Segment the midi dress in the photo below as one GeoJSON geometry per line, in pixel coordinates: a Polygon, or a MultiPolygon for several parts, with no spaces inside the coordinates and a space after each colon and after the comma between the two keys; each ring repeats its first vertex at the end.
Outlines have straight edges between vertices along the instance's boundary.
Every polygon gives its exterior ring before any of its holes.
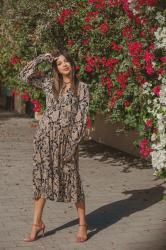
{"type": "Polygon", "coordinates": [[[19,80],[26,84],[30,84],[35,87],[42,89],[46,96],[46,107],[38,126],[33,139],[33,169],[32,173],[33,193],[33,198],[36,199],[41,197],[59,202],[73,202],[73,203],[86,200],[79,171],[79,143],[84,136],[87,124],[87,119],[89,108],[89,86],[84,82],[79,80],[78,93],[76,97],[70,88],[64,93],[60,92],[58,99],[55,99],[53,93],[53,82],[51,77],[47,76],[37,78],[33,76],[37,65],[44,60],[49,59],[44,55],[40,55],[29,64],[25,66],[19,75],[19,80]],[[65,157],[69,157],[67,162],[65,157]]]}

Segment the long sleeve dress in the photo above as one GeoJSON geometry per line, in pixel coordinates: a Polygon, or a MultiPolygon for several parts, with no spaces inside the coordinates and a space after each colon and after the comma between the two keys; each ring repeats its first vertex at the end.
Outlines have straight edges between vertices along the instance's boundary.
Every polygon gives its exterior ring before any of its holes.
{"type": "Polygon", "coordinates": [[[46,96],[46,108],[40,121],[36,132],[34,136],[33,145],[34,152],[33,155],[33,169],[32,174],[34,195],[33,198],[35,199],[40,197],[61,202],[72,202],[74,203],[85,199],[83,187],[79,172],[79,154],[78,156],[79,143],[84,136],[87,122],[87,116],[89,108],[89,88],[87,84],[79,80],[78,94],[77,98],[69,88],[64,94],[60,93],[57,100],[54,98],[52,86],[53,82],[49,76],[38,78],[32,77],[37,65],[44,60],[48,60],[47,56],[43,55],[40,55],[29,64],[23,68],[19,75],[19,79],[26,83],[43,90],[46,96]],[[63,160],[67,157],[68,161],[63,160]]]}

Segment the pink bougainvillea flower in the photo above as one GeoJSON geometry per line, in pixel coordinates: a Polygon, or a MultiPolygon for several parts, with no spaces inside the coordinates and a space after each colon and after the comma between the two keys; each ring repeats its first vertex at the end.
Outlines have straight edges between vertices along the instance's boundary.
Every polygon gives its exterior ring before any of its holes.
{"type": "Polygon", "coordinates": [[[108,32],[108,31],[110,27],[108,23],[106,22],[103,23],[99,26],[100,32],[104,33],[108,32]]]}
{"type": "Polygon", "coordinates": [[[140,154],[144,156],[144,157],[148,157],[153,150],[152,148],[141,148],[140,150],[140,154]]]}
{"type": "Polygon", "coordinates": [[[10,59],[10,64],[15,65],[19,63],[20,63],[21,59],[19,56],[15,55],[11,57],[13,58],[10,59]]]}
{"type": "Polygon", "coordinates": [[[92,56],[87,56],[86,59],[87,63],[92,67],[94,67],[96,63],[95,58],[92,56]]]}
{"type": "Polygon", "coordinates": [[[141,148],[143,148],[149,144],[149,140],[145,138],[141,140],[139,144],[141,148]]]}
{"type": "Polygon", "coordinates": [[[141,37],[146,38],[146,35],[144,31],[141,31],[140,34],[141,37]]]}
{"type": "Polygon", "coordinates": [[[147,119],[145,122],[148,127],[152,127],[153,123],[153,120],[151,119],[147,119]]]}
{"type": "Polygon", "coordinates": [[[155,93],[159,98],[160,94],[160,85],[159,84],[152,89],[153,93],[155,93]]]}

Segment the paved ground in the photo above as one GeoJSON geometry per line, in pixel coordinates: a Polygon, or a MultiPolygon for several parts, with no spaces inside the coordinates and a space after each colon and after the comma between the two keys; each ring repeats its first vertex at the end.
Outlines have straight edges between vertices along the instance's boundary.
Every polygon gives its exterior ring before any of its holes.
{"type": "Polygon", "coordinates": [[[166,231],[166,202],[163,198],[166,185],[163,180],[157,179],[153,175],[153,171],[147,163],[92,141],[82,143],[80,146],[80,170],[86,195],[87,211],[87,217],[89,225],[89,233],[90,239],[86,242],[81,244],[75,242],[75,237],[78,221],[75,207],[69,203],[58,203],[51,201],[47,201],[44,213],[44,220],[47,227],[46,237],[40,239],[32,243],[24,243],[22,239],[29,231],[31,226],[33,206],[31,181],[32,161],[32,144],[33,138],[36,128],[34,119],[21,116],[17,116],[11,113],[0,112],[0,117],[0,250],[36,250],[40,249],[49,250],[53,249],[58,250],[76,250],[80,249],[93,250],[166,250],[166,239],[165,235],[166,231]]]}

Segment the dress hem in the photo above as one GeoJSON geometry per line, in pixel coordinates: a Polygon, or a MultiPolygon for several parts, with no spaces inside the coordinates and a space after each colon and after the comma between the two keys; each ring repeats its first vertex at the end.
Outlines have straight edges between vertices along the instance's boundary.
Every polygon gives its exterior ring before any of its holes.
{"type": "Polygon", "coordinates": [[[56,202],[71,203],[76,203],[81,201],[85,201],[85,197],[80,198],[76,199],[71,199],[69,200],[65,199],[67,200],[61,199],[48,197],[47,195],[34,195],[33,198],[33,200],[40,199],[38,198],[43,198],[47,200],[55,201],[56,202]]]}

